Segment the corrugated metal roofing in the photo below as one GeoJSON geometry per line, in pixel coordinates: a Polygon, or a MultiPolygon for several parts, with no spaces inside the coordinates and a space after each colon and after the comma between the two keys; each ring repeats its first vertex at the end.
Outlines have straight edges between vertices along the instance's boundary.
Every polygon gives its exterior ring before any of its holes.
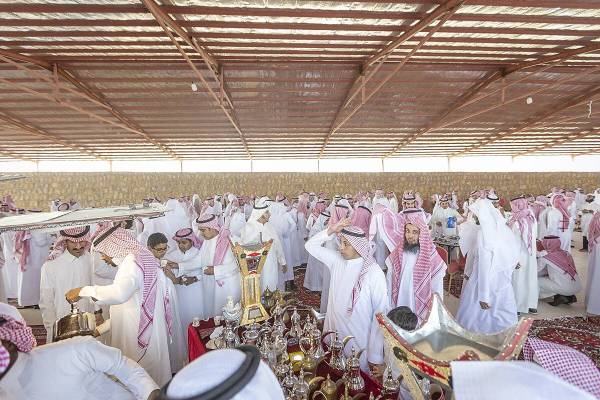
{"type": "Polygon", "coordinates": [[[46,159],[237,158],[392,157],[477,154],[583,154],[600,150],[600,105],[593,102],[600,99],[600,2],[594,0],[450,1],[417,0],[398,2],[354,1],[196,1],[188,0],[72,1],[27,1],[0,4],[0,158],[46,159]]]}

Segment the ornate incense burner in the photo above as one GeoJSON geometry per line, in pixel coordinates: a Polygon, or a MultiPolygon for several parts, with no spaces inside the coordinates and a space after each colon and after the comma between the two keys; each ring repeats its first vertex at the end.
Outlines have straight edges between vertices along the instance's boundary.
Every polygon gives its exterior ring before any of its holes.
{"type": "Polygon", "coordinates": [[[269,252],[273,242],[271,240],[267,242],[254,245],[242,245],[238,243],[232,244],[231,248],[236,257],[242,276],[242,313],[240,325],[243,326],[253,323],[260,322],[270,318],[261,301],[260,277],[269,252]]]}

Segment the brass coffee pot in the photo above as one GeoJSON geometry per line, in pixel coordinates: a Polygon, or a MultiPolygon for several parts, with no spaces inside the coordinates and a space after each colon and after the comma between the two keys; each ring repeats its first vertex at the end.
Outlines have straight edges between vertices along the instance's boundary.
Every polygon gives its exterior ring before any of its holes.
{"type": "Polygon", "coordinates": [[[330,355],[329,366],[333,369],[342,372],[346,371],[346,362],[344,354],[344,349],[349,340],[353,339],[355,336],[346,336],[343,340],[339,340],[339,334],[335,331],[330,331],[323,334],[323,339],[324,339],[331,334],[334,334],[334,337],[329,346],[329,351],[330,355]]]}
{"type": "Polygon", "coordinates": [[[328,374],[326,379],[321,385],[320,389],[314,392],[312,396],[312,400],[318,399],[320,397],[326,400],[337,400],[337,396],[340,385],[343,385],[343,381],[340,379],[337,383],[332,380],[328,374]]]}
{"type": "Polygon", "coordinates": [[[67,339],[72,337],[93,335],[96,325],[95,314],[88,312],[80,312],[76,303],[71,303],[71,313],[61,318],[54,323],[53,330],[53,342],[67,339]]]}

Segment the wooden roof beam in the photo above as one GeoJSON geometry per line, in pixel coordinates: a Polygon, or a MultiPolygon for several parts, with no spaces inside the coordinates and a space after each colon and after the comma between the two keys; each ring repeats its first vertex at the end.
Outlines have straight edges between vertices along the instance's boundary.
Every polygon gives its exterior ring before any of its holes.
{"type": "Polygon", "coordinates": [[[252,159],[252,154],[249,148],[235,112],[235,108],[225,84],[223,73],[223,69],[209,52],[204,49],[195,38],[190,35],[153,0],[141,0],[142,3],[154,17],[185,60],[189,65],[198,79],[221,109],[236,131],[249,158],[252,159]],[[181,39],[195,50],[201,57],[213,78],[219,85],[219,95],[214,91],[206,79],[183,48],[179,43],[171,31],[172,31],[181,39]]]}
{"type": "Polygon", "coordinates": [[[442,5],[438,6],[435,10],[428,14],[426,18],[414,25],[414,26],[375,55],[371,57],[362,64],[361,71],[350,86],[344,100],[338,108],[327,135],[319,153],[319,158],[321,158],[332,136],[351,118],[359,111],[361,107],[373,97],[402,68],[408,61],[445,23],[460,7],[465,0],[450,0],[442,5]],[[403,43],[425,28],[434,21],[441,18],[440,22],[425,36],[418,43],[390,73],[368,94],[366,94],[366,85],[373,77],[381,67],[392,52],[403,43]],[[343,113],[345,108],[354,100],[359,93],[361,93],[361,100],[338,124],[337,122],[343,113]],[[366,70],[376,62],[378,63],[368,74],[364,74],[366,70]],[[352,89],[357,86],[355,91],[352,89]]]}
{"type": "MultiPolygon", "coordinates": [[[[1,110],[0,111],[0,121],[4,122],[19,128],[22,131],[31,135],[39,137],[69,149],[77,151],[88,156],[91,156],[99,160],[108,161],[108,159],[93,151],[82,146],[72,144],[67,141],[60,138],[55,135],[41,129],[25,121],[7,113],[1,110]]],[[[29,161],[34,161],[31,159],[26,159],[29,161]]]]}
{"type": "Polygon", "coordinates": [[[450,156],[459,156],[480,148],[498,140],[529,129],[542,125],[546,120],[554,115],[572,107],[579,105],[600,96],[600,86],[596,86],[591,89],[587,90],[579,95],[564,103],[560,104],[537,116],[531,121],[523,123],[516,127],[500,133],[492,134],[478,143],[471,146],[450,156]]]}
{"type": "MultiPolygon", "coordinates": [[[[52,73],[68,82],[76,88],[80,93],[72,92],[104,108],[119,122],[115,123],[114,121],[104,119],[104,121],[122,128],[143,137],[147,141],[151,143],[175,159],[180,159],[177,155],[165,145],[153,138],[138,125],[128,118],[119,110],[110,103],[98,92],[94,90],[77,77],[71,72],[55,64],[50,63],[44,60],[34,58],[10,51],[0,49],[0,58],[32,64],[42,68],[52,73]]],[[[12,64],[30,74],[36,74],[36,71],[31,71],[30,69],[12,64]]]]}
{"type": "Polygon", "coordinates": [[[595,135],[600,133],[600,129],[587,129],[577,133],[567,133],[562,137],[551,141],[542,145],[520,152],[513,156],[514,157],[524,156],[544,150],[576,140],[595,135]]]}
{"type": "MultiPolygon", "coordinates": [[[[470,104],[472,104],[502,90],[502,88],[478,97],[480,93],[494,83],[512,74],[535,66],[552,63],[538,71],[533,72],[529,75],[536,73],[542,72],[557,64],[577,55],[585,54],[600,50],[600,44],[593,44],[576,49],[563,51],[553,55],[542,57],[536,60],[524,62],[508,68],[488,73],[479,81],[474,84],[462,95],[455,101],[432,123],[423,129],[415,133],[413,136],[397,145],[394,150],[384,156],[386,158],[394,154],[420,137],[435,129],[447,126],[443,124],[444,120],[450,115],[456,111],[470,104]]],[[[526,78],[522,78],[519,82],[526,78]]],[[[511,85],[517,83],[513,82],[511,85]]]]}

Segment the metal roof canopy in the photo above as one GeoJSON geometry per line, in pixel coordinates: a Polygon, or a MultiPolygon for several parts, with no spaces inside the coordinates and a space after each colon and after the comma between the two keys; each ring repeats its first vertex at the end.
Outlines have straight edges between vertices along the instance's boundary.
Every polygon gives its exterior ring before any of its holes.
{"type": "Polygon", "coordinates": [[[600,151],[600,112],[594,102],[600,98],[600,2],[592,0],[407,0],[402,2],[352,1],[270,1],[267,8],[262,1],[121,0],[75,0],[56,3],[28,0],[0,5],[0,160],[46,160],[316,158],[556,154],[584,155],[600,151]]]}

